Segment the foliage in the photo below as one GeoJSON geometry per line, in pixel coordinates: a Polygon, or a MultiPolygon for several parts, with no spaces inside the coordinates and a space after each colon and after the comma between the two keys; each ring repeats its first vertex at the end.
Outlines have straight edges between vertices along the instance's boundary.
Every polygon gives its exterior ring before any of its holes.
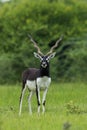
{"type": "Polygon", "coordinates": [[[87,48],[86,41],[86,37],[82,38],[74,38],[69,40],[66,44],[67,45],[63,47],[59,53],[60,54],[58,58],[59,63],[58,66],[58,70],[61,70],[58,73],[58,74],[60,78],[59,80],[61,80],[61,78],[62,78],[67,81],[75,81],[77,80],[86,81],[87,73],[86,60],[87,62],[87,54],[86,50],[87,48]]]}
{"type": "Polygon", "coordinates": [[[9,84],[9,80],[10,78],[10,82],[11,84],[14,78],[14,82],[15,80],[16,76],[15,72],[12,67],[12,65],[13,61],[12,56],[10,56],[6,54],[5,56],[5,54],[1,56],[0,59],[0,69],[1,67],[0,72],[0,83],[3,83],[8,82],[9,84]]]}
{"type": "Polygon", "coordinates": [[[77,105],[72,101],[70,101],[70,102],[66,104],[67,112],[67,113],[76,114],[80,114],[82,112],[78,105],[77,105]]]}
{"type": "MultiPolygon", "coordinates": [[[[57,53],[57,58],[53,60],[52,66],[55,61],[56,66],[54,67],[50,67],[53,69],[51,70],[54,80],[68,80],[70,81],[74,79],[75,80],[83,77],[85,71],[85,77],[87,72],[86,65],[86,59],[87,55],[86,50],[87,49],[85,36],[87,33],[87,6],[86,1],[80,1],[70,0],[72,1],[66,0],[61,0],[63,1],[55,0],[45,0],[43,4],[43,0],[38,0],[38,2],[34,0],[13,0],[13,1],[5,3],[0,4],[0,52],[1,58],[2,60],[0,64],[4,64],[5,67],[3,56],[5,59],[10,55],[11,55],[11,59],[9,59],[9,66],[6,64],[7,69],[9,67],[14,71],[12,71],[14,76],[8,76],[8,80],[11,81],[20,80],[20,76],[23,70],[28,67],[33,66],[34,68],[36,64],[39,65],[37,61],[33,57],[33,52],[36,51],[30,41],[27,35],[29,32],[34,37],[35,41],[37,41],[43,52],[46,53],[49,48],[50,47],[54,44],[60,35],[64,34],[64,39],[62,43],[59,47],[57,53]],[[77,72],[77,75],[74,73],[77,72]],[[72,39],[73,37],[73,40],[69,40],[72,39]],[[82,63],[79,65],[77,64],[82,63]]],[[[6,81],[4,76],[1,76],[1,83],[3,78],[5,83],[6,81]]],[[[2,67],[0,67],[0,72],[2,69],[2,67]]]]}

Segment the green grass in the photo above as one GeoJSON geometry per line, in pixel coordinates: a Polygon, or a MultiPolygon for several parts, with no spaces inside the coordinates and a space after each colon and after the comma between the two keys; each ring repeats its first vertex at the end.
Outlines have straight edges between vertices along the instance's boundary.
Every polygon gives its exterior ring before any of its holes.
{"type": "MultiPolygon", "coordinates": [[[[52,83],[47,94],[46,108],[46,112],[43,116],[42,114],[38,115],[37,112],[37,106],[35,94],[32,99],[32,101],[33,115],[29,115],[28,108],[28,102],[27,100],[28,92],[26,92],[23,102],[23,105],[22,114],[20,117],[18,116],[19,106],[19,100],[21,89],[21,85],[0,85],[0,130],[43,130],[63,130],[63,126],[67,121],[70,125],[71,124],[70,130],[87,130],[87,85],[83,83],[60,83],[62,84],[56,83],[52,83]],[[80,112],[79,114],[77,109],[77,111],[74,111],[75,110],[74,106],[78,106],[80,110],[80,112]],[[67,108],[67,104],[70,104],[71,102],[71,105],[69,109],[67,108]],[[70,109],[74,108],[73,109],[73,112],[71,114],[70,109]]],[[[68,130],[69,129],[64,129],[64,130],[68,130]]]]}

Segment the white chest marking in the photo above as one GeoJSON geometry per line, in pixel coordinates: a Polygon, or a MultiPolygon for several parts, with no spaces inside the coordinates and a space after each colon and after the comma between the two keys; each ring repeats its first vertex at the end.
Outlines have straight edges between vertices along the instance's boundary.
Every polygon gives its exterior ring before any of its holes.
{"type": "Polygon", "coordinates": [[[51,82],[51,78],[50,78],[46,76],[39,78],[37,78],[37,86],[41,88],[42,89],[48,88],[51,82]]]}
{"type": "MultiPolygon", "coordinates": [[[[48,78],[47,76],[43,76],[45,77],[37,78],[37,86],[41,89],[43,89],[48,88],[51,82],[51,78],[48,78]]],[[[36,85],[35,80],[33,81],[28,80],[27,79],[26,84],[31,91],[35,91],[36,89],[36,85]]]]}

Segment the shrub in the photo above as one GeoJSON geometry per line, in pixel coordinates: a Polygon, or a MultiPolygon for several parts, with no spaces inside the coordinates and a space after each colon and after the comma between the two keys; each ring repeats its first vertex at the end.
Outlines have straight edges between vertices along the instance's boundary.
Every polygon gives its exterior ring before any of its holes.
{"type": "MultiPolygon", "coordinates": [[[[33,46],[29,40],[27,34],[30,33],[41,48],[41,49],[45,54],[47,51],[49,46],[50,47],[55,43],[51,41],[56,41],[61,34],[64,34],[64,40],[63,42],[58,49],[57,54],[58,58],[53,60],[52,66],[54,66],[54,62],[56,65],[55,67],[51,67],[51,72],[55,80],[59,79],[62,80],[71,80],[79,78],[82,79],[82,77],[86,76],[87,69],[86,68],[86,49],[87,47],[85,43],[84,34],[87,33],[87,5],[85,1],[80,1],[78,2],[73,0],[69,1],[65,1],[65,0],[60,2],[56,0],[48,1],[50,0],[45,0],[43,5],[43,0],[39,0],[38,2],[34,0],[20,0],[17,1],[15,0],[9,3],[1,4],[0,9],[0,49],[1,61],[0,65],[3,69],[0,70],[4,70],[5,64],[3,67],[4,62],[7,62],[1,59],[3,58],[1,57],[5,56],[5,60],[8,60],[8,65],[12,70],[14,75],[12,76],[12,80],[16,80],[20,79],[21,72],[26,68],[31,66],[34,67],[36,63],[38,67],[39,66],[33,57],[33,51],[37,51],[33,48],[33,46]],[[77,37],[78,41],[73,44],[74,41],[72,42],[68,39],[77,37]],[[78,37],[82,37],[80,42],[80,40],[78,37]],[[8,54],[11,55],[8,59],[8,54]],[[67,45],[70,44],[68,49],[67,45]],[[74,44],[74,48],[73,50],[73,46],[74,44]],[[83,50],[84,48],[84,52],[83,54],[83,50]]],[[[1,76],[1,83],[3,79],[3,76],[1,76]]],[[[12,71],[8,70],[11,71],[7,73],[9,73],[12,71]]],[[[4,76],[6,73],[5,71],[4,76]]],[[[5,82],[5,77],[4,80],[5,82]]]]}

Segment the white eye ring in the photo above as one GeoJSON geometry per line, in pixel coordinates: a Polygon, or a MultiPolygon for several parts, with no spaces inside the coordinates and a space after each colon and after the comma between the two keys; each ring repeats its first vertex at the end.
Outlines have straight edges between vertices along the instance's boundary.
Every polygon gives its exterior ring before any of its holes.
{"type": "Polygon", "coordinates": [[[49,62],[49,59],[47,57],[46,61],[49,62]]]}

